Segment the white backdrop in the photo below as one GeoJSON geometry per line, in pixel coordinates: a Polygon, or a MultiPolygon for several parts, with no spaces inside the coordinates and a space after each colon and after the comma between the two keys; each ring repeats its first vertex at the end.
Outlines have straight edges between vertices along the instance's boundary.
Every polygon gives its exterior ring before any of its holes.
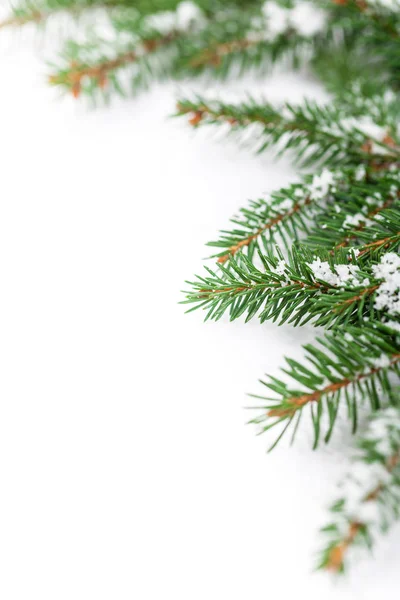
{"type": "MultiPolygon", "coordinates": [[[[204,246],[246,200],[288,182],[295,175],[287,161],[274,162],[271,154],[256,157],[234,144],[215,140],[210,131],[194,134],[184,122],[165,118],[174,111],[176,87],[170,83],[134,100],[114,103],[110,108],[89,111],[70,99],[59,101],[46,85],[41,59],[31,45],[22,40],[3,45],[0,60],[1,199],[0,204],[0,368],[0,595],[3,600],[117,600],[255,600],[305,597],[309,600],[375,600],[393,593],[399,585],[400,527],[378,545],[374,561],[365,558],[344,581],[333,583],[328,576],[313,574],[314,554],[320,545],[317,530],[326,521],[325,505],[335,496],[335,482],[343,470],[342,455],[332,450],[313,453],[305,433],[291,450],[284,444],[269,456],[264,452],[271,441],[247,425],[246,392],[261,392],[256,380],[266,372],[276,372],[284,355],[301,356],[300,345],[313,338],[314,332],[258,323],[203,323],[203,314],[184,315],[180,292],[209,252],[204,246]]],[[[231,91],[256,90],[275,100],[324,96],[317,85],[299,76],[275,74],[262,82],[248,79],[229,86],[231,91]]]]}

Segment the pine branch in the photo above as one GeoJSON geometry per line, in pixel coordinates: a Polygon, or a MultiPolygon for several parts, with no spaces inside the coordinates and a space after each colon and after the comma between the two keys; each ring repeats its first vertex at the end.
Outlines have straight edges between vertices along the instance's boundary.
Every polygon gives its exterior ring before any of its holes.
{"type": "Polygon", "coordinates": [[[203,48],[194,53],[188,61],[185,57],[181,62],[180,68],[194,77],[206,70],[212,69],[214,76],[220,76],[224,77],[230,74],[235,66],[237,72],[243,71],[251,66],[255,67],[263,72],[267,71],[270,66],[284,57],[294,69],[304,63],[304,58],[312,47],[312,42],[308,39],[296,34],[293,30],[289,30],[272,40],[265,38],[265,33],[258,34],[248,29],[242,32],[242,37],[237,37],[228,41],[216,41],[213,35],[206,35],[202,43],[203,48]]]}
{"type": "MultiPolygon", "coordinates": [[[[180,4],[180,0],[21,0],[12,7],[10,16],[0,23],[0,28],[11,27],[20,27],[31,22],[40,23],[44,23],[51,17],[61,13],[66,13],[76,16],[88,9],[95,8],[101,8],[108,9],[112,8],[125,9],[133,9],[132,14],[134,18],[147,16],[169,11],[175,11],[180,4]]],[[[196,4],[207,13],[214,14],[214,10],[221,6],[218,2],[214,2],[211,0],[197,0],[196,4]]],[[[230,5],[236,6],[237,2],[231,0],[224,2],[225,6],[230,5]]],[[[130,14],[124,11],[123,18],[130,20],[130,14]]],[[[250,5],[253,3],[249,1],[244,3],[250,5]]]]}
{"type": "Polygon", "coordinates": [[[367,181],[361,182],[353,181],[348,191],[340,191],[334,195],[334,199],[328,203],[325,210],[316,215],[314,227],[305,242],[310,248],[319,248],[323,247],[333,249],[349,247],[357,247],[362,240],[370,241],[373,235],[379,236],[381,232],[378,225],[384,220],[388,209],[398,207],[400,196],[398,175],[375,173],[373,177],[368,177],[367,181]]]}
{"type": "Polygon", "coordinates": [[[368,325],[362,328],[347,327],[346,332],[336,331],[322,339],[316,338],[321,346],[305,345],[307,364],[302,364],[287,358],[288,367],[282,371],[300,387],[292,388],[289,384],[270,376],[268,380],[260,382],[278,395],[275,397],[253,396],[263,401],[262,406],[254,407],[263,413],[250,422],[261,426],[262,433],[279,424],[286,421],[288,426],[296,419],[300,419],[303,409],[308,405],[311,409],[311,414],[314,430],[314,447],[316,447],[322,434],[322,419],[326,418],[325,442],[329,441],[333,431],[342,399],[346,401],[347,415],[352,424],[352,432],[357,429],[359,403],[369,400],[372,410],[377,410],[381,403],[378,386],[384,394],[390,394],[391,386],[388,376],[390,372],[400,376],[400,348],[396,336],[389,326],[376,324],[373,328],[368,325]]]}
{"type": "MultiPolygon", "coordinates": [[[[91,79],[86,92],[92,94],[103,87],[103,79],[97,77],[98,64],[110,74],[130,64],[137,65],[138,48],[146,47],[149,42],[156,40],[167,40],[160,47],[160,64],[148,61],[138,77],[134,68],[132,88],[137,89],[144,79],[152,81],[169,76],[174,79],[198,75],[210,69],[215,77],[226,77],[234,68],[238,71],[252,66],[262,70],[282,57],[291,57],[292,63],[298,63],[306,47],[313,45],[310,38],[299,35],[291,28],[272,38],[268,34],[268,19],[249,2],[248,8],[238,11],[234,7],[235,2],[228,2],[224,21],[217,19],[219,3],[211,10],[201,10],[196,4],[188,13],[186,3],[177,4],[175,12],[166,13],[168,28],[157,15],[143,17],[137,12],[111,14],[112,25],[116,32],[132,39],[128,52],[120,44],[117,37],[107,43],[103,40],[95,37],[87,43],[79,44],[69,42],[64,52],[63,63],[67,58],[73,66],[55,67],[55,73],[49,80],[70,90],[77,96],[75,81],[82,70],[91,79]],[[254,30],[256,18],[262,23],[254,30]],[[169,53],[164,52],[166,47],[171,48],[169,53]]],[[[114,84],[115,90],[121,92],[121,85],[114,84]]]]}
{"type": "Polygon", "coordinates": [[[358,440],[358,453],[355,457],[353,468],[343,483],[341,495],[331,508],[332,522],[321,530],[329,540],[322,553],[319,568],[325,569],[338,573],[344,573],[346,563],[355,548],[363,546],[369,549],[374,545],[376,535],[386,531],[392,522],[400,516],[399,502],[400,498],[400,410],[393,407],[376,412],[371,419],[368,429],[358,440]]]}
{"type": "Polygon", "coordinates": [[[372,163],[378,168],[381,163],[389,164],[400,160],[400,142],[392,138],[389,133],[370,120],[358,120],[351,116],[344,117],[340,107],[330,106],[321,106],[312,102],[306,102],[301,106],[296,106],[286,103],[283,107],[277,108],[265,102],[259,103],[252,99],[237,105],[228,104],[221,101],[207,101],[199,96],[195,101],[181,100],[177,106],[178,116],[189,115],[189,122],[192,126],[209,125],[228,125],[234,130],[240,132],[251,126],[257,128],[253,135],[258,153],[280,142],[280,154],[287,150],[296,150],[297,160],[303,166],[308,166],[314,163],[323,164],[357,164],[361,161],[368,164],[372,163]]]}
{"type": "Polygon", "coordinates": [[[368,231],[364,230],[359,232],[358,236],[363,244],[359,248],[358,259],[367,258],[371,258],[376,261],[381,257],[382,253],[393,252],[398,250],[400,243],[400,220],[399,211],[394,208],[390,210],[386,210],[381,213],[379,221],[374,224],[374,227],[370,227],[368,231]]]}
{"type": "Polygon", "coordinates": [[[246,252],[251,261],[256,250],[269,252],[279,239],[288,251],[292,241],[298,239],[300,235],[308,232],[309,223],[318,208],[322,209],[335,187],[344,185],[346,178],[343,172],[332,173],[325,170],[318,175],[305,177],[305,184],[296,184],[273,193],[270,197],[252,201],[248,208],[242,209],[240,217],[234,217],[231,221],[236,227],[230,231],[223,230],[220,240],[208,243],[209,246],[224,249],[213,257],[218,257],[218,263],[223,264],[239,252],[246,252]]]}
{"type": "Polygon", "coordinates": [[[75,17],[79,15],[83,12],[93,8],[109,8],[123,6],[130,3],[125,0],[44,0],[42,1],[24,1],[13,7],[11,15],[0,22],[0,29],[11,27],[21,27],[29,23],[43,24],[50,18],[60,13],[65,13],[75,17]]]}
{"type": "Polygon", "coordinates": [[[251,260],[256,250],[269,253],[277,243],[282,243],[288,251],[292,243],[300,239],[310,247],[316,249],[322,247],[329,249],[352,246],[361,238],[366,227],[378,222],[387,208],[397,205],[400,194],[398,176],[371,172],[367,174],[365,167],[361,165],[355,169],[324,170],[319,174],[304,177],[304,184],[296,184],[250,203],[249,207],[241,210],[239,215],[230,220],[235,226],[231,231],[223,230],[219,240],[207,244],[223,250],[212,257],[218,257],[218,263],[223,264],[239,252],[246,252],[251,260]],[[312,220],[316,222],[315,228],[311,226],[312,220]]]}
{"type": "Polygon", "coordinates": [[[351,325],[361,325],[365,319],[379,322],[383,316],[400,315],[400,303],[397,299],[398,291],[397,279],[400,274],[400,260],[395,253],[387,253],[379,260],[359,261],[354,252],[349,253],[343,248],[333,253],[320,251],[318,255],[303,247],[293,248],[286,262],[279,250],[275,256],[258,254],[262,269],[258,267],[242,253],[231,259],[228,266],[220,265],[220,275],[206,266],[207,277],[197,276],[197,280],[189,283],[192,289],[186,293],[186,299],[183,303],[194,304],[193,310],[201,308],[206,311],[206,319],[219,320],[225,313],[229,313],[230,321],[246,315],[246,322],[256,316],[263,322],[270,319],[280,324],[287,322],[297,326],[310,322],[316,326],[323,326],[329,329],[351,325]]]}
{"type": "MultiPolygon", "coordinates": [[[[76,99],[83,93],[91,96],[95,90],[104,90],[111,85],[119,94],[124,95],[124,85],[118,77],[118,73],[128,67],[137,67],[133,74],[132,86],[146,85],[145,73],[149,58],[177,40],[180,34],[178,31],[173,31],[163,36],[145,37],[136,45],[124,45],[116,52],[113,48],[110,57],[109,46],[106,42],[103,52],[94,59],[84,60],[79,58],[82,54],[83,46],[74,44],[70,42],[65,46],[63,61],[66,66],[56,68],[57,72],[49,76],[49,81],[52,85],[59,86],[72,93],[76,99]]],[[[92,49],[97,56],[100,49],[97,42],[94,47],[88,43],[85,47],[86,55],[90,55],[92,49]]]]}

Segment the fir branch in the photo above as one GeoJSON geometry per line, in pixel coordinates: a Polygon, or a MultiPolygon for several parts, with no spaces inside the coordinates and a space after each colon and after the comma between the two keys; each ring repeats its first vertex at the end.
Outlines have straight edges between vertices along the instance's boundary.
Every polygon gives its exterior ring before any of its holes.
{"type": "MultiPolygon", "coordinates": [[[[31,22],[40,23],[44,23],[50,18],[60,13],[67,13],[73,16],[78,15],[88,9],[95,8],[110,9],[114,8],[123,9],[132,9],[132,16],[137,19],[138,15],[142,17],[168,11],[175,11],[180,3],[180,0],[21,0],[11,7],[11,15],[0,23],[0,28],[13,27],[21,27],[31,22]]],[[[212,9],[212,0],[197,0],[196,5],[208,12],[212,9]]],[[[123,18],[129,20],[129,13],[123,12],[123,18]]],[[[225,3],[235,5],[236,1],[232,0],[225,3]]]]}
{"type": "Polygon", "coordinates": [[[369,325],[362,328],[347,327],[345,334],[338,330],[322,339],[316,338],[321,346],[305,345],[307,364],[302,364],[287,358],[288,367],[282,371],[300,387],[293,388],[283,381],[270,376],[268,380],[260,382],[278,395],[277,397],[253,396],[263,401],[262,406],[254,407],[257,411],[262,410],[262,414],[249,422],[262,426],[260,431],[266,431],[283,421],[292,420],[297,414],[298,418],[305,407],[310,405],[314,432],[314,447],[318,444],[322,430],[322,419],[325,412],[327,422],[325,436],[326,443],[331,437],[342,398],[346,400],[347,414],[352,424],[353,433],[357,428],[359,402],[368,400],[373,411],[380,407],[380,396],[377,391],[378,384],[384,393],[390,394],[391,385],[387,374],[392,371],[398,377],[400,373],[400,348],[394,334],[387,326],[376,324],[373,328],[369,325]]]}
{"type": "Polygon", "coordinates": [[[257,151],[260,152],[280,142],[280,153],[289,150],[296,150],[297,159],[304,167],[313,163],[326,164],[357,164],[361,161],[376,164],[397,162],[400,158],[400,144],[387,136],[387,133],[371,121],[358,121],[353,117],[344,115],[340,107],[319,105],[309,101],[300,106],[296,106],[286,103],[283,107],[277,108],[266,102],[259,103],[252,99],[237,105],[228,104],[221,101],[209,101],[199,97],[195,101],[181,100],[177,105],[178,116],[189,115],[189,122],[192,126],[228,124],[233,130],[242,131],[251,126],[259,126],[254,135],[257,151]],[[372,128],[375,135],[371,135],[372,128]]]}
{"type": "Polygon", "coordinates": [[[386,254],[379,263],[365,261],[359,262],[353,252],[350,257],[345,250],[336,251],[333,256],[330,252],[320,252],[318,256],[301,246],[292,250],[286,262],[279,250],[276,256],[259,254],[262,270],[241,253],[230,260],[228,267],[220,263],[221,275],[206,267],[207,277],[197,276],[197,280],[190,283],[192,289],[186,293],[185,303],[195,304],[191,311],[200,308],[206,311],[206,319],[218,320],[227,312],[232,321],[246,314],[246,321],[256,316],[263,322],[270,319],[280,324],[287,322],[297,326],[310,322],[314,325],[329,328],[363,323],[364,318],[378,321],[380,309],[392,314],[397,313],[397,303],[392,307],[392,294],[396,294],[396,287],[391,291],[391,277],[397,277],[398,267],[396,262],[391,263],[391,254],[386,254]],[[387,275],[387,282],[383,271],[386,267],[395,275],[387,275]],[[378,300],[383,293],[382,302],[378,300]]]}
{"type": "Polygon", "coordinates": [[[375,540],[376,534],[386,531],[391,523],[400,516],[399,504],[400,496],[400,410],[393,407],[379,411],[373,415],[367,430],[358,441],[358,453],[354,459],[353,468],[342,484],[343,490],[339,499],[332,505],[331,512],[333,521],[321,530],[329,540],[321,555],[319,567],[338,573],[343,573],[352,550],[359,546],[365,546],[370,550],[375,540]]]}
{"type": "Polygon", "coordinates": [[[223,57],[239,52],[241,52],[260,43],[259,41],[246,38],[238,39],[227,42],[219,43],[200,51],[197,56],[194,56],[190,61],[190,66],[195,69],[210,66],[218,66],[221,64],[223,57]]]}
{"type": "MultiPolygon", "coordinates": [[[[279,211],[279,205],[277,210],[269,206],[270,218],[267,220],[266,218],[262,219],[257,214],[258,220],[266,221],[253,233],[244,237],[239,233],[239,238],[233,245],[229,245],[234,237],[238,236],[237,231],[230,233],[223,232],[223,239],[218,242],[210,242],[208,246],[219,246],[228,244],[229,252],[218,256],[218,263],[223,264],[231,257],[245,248],[251,247],[262,236],[269,232],[271,241],[273,241],[274,231],[281,232],[281,226],[286,225],[288,221],[292,221],[295,227],[304,227],[304,221],[300,218],[296,223],[296,217],[300,217],[300,212],[304,213],[308,207],[312,204],[312,200],[310,196],[306,196],[302,201],[298,200],[285,210],[282,206],[279,211]]],[[[261,204],[264,213],[266,212],[264,204],[253,202],[253,207],[260,208],[261,204]]],[[[232,222],[240,224],[242,227],[247,225],[248,221],[244,223],[232,219],[232,222]]],[[[251,212],[251,218],[254,224],[254,212],[251,212]]],[[[247,210],[245,214],[248,218],[249,211],[247,210]]],[[[287,198],[291,200],[289,193],[287,198]]]]}
{"type": "MultiPolygon", "coordinates": [[[[180,34],[176,30],[163,36],[147,37],[142,39],[139,44],[129,48],[124,47],[111,58],[104,52],[103,56],[93,61],[78,60],[83,47],[70,43],[66,44],[64,54],[64,60],[67,64],[67,67],[59,68],[57,72],[49,76],[49,83],[56,86],[60,86],[69,91],[76,99],[84,92],[91,95],[94,89],[104,90],[109,83],[123,95],[123,87],[119,82],[116,76],[117,72],[132,65],[139,67],[148,57],[175,41],[180,34]]],[[[87,51],[91,50],[92,46],[86,45],[87,51]]]]}
{"type": "Polygon", "coordinates": [[[207,35],[202,42],[203,48],[194,53],[190,60],[181,60],[181,67],[191,75],[197,75],[207,69],[211,69],[214,75],[226,76],[232,71],[234,66],[238,67],[236,72],[252,66],[264,72],[273,64],[284,58],[295,68],[303,64],[308,50],[312,49],[312,41],[297,34],[291,29],[271,40],[265,37],[265,33],[259,35],[247,28],[243,33],[243,37],[237,37],[228,41],[215,41],[212,36],[207,35]]]}
{"type": "MultiPolygon", "coordinates": [[[[382,184],[376,176],[368,184],[359,182],[360,176],[360,166],[356,169],[341,169],[334,171],[325,170],[313,176],[304,176],[304,184],[296,184],[250,203],[249,207],[241,210],[240,215],[230,219],[235,227],[231,231],[223,230],[219,240],[207,244],[223,250],[212,257],[218,257],[218,263],[223,264],[238,252],[246,252],[251,260],[256,250],[270,252],[274,245],[281,241],[288,251],[292,243],[300,239],[311,248],[338,248],[348,246],[372,219],[394,203],[397,196],[398,179],[394,177],[386,178],[382,184]],[[351,227],[344,222],[349,219],[359,223],[355,227],[351,227]],[[315,228],[310,227],[313,220],[317,221],[315,228]],[[384,193],[388,198],[382,201],[384,193]],[[364,210],[370,210],[364,216],[364,210]]],[[[364,178],[367,172],[362,168],[361,174],[364,178]]]]}
{"type": "Polygon", "coordinates": [[[384,220],[389,208],[396,208],[399,204],[400,194],[398,176],[390,173],[383,175],[371,177],[364,181],[353,180],[351,187],[346,191],[340,190],[332,196],[331,201],[327,203],[325,210],[319,212],[315,218],[315,224],[305,242],[310,248],[318,249],[322,247],[334,249],[343,248],[350,246],[355,247],[364,239],[369,241],[372,235],[380,236],[379,224],[384,220]]]}
{"type": "Polygon", "coordinates": [[[248,208],[241,210],[241,215],[230,220],[236,227],[231,231],[222,230],[221,237],[218,241],[210,242],[210,246],[224,249],[215,255],[218,259],[218,263],[223,264],[240,251],[247,251],[250,260],[256,249],[269,251],[278,238],[282,240],[287,249],[289,249],[290,239],[297,239],[298,234],[307,231],[307,220],[311,218],[316,204],[321,205],[329,195],[332,187],[338,183],[332,173],[323,171],[322,174],[311,177],[305,177],[305,184],[294,184],[289,188],[284,188],[274,193],[269,197],[253,201],[248,208]]]}
{"type": "Polygon", "coordinates": [[[380,217],[383,211],[393,205],[395,201],[395,197],[390,197],[385,200],[383,204],[375,207],[365,214],[365,220],[361,219],[356,227],[352,229],[349,233],[341,237],[339,236],[335,245],[335,249],[347,247],[350,242],[354,242],[358,237],[361,232],[365,229],[371,219],[372,220],[378,216],[380,217]]]}
{"type": "Polygon", "coordinates": [[[381,213],[379,221],[375,222],[373,227],[368,228],[368,231],[364,230],[359,232],[359,237],[362,244],[359,248],[358,257],[358,261],[364,258],[378,260],[383,252],[393,252],[398,251],[400,244],[400,218],[398,210],[392,208],[381,213]]]}
{"type": "Polygon", "coordinates": [[[44,0],[43,2],[35,1],[25,1],[21,2],[12,9],[12,14],[0,22],[0,29],[12,27],[21,27],[30,23],[43,24],[50,18],[60,13],[68,14],[75,17],[90,9],[97,8],[104,8],[104,9],[126,5],[125,0],[44,0]]]}

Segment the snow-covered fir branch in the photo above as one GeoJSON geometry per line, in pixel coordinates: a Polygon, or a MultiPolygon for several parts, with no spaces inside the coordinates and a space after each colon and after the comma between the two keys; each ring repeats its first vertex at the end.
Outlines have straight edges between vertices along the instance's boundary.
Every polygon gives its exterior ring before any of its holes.
{"type": "Polygon", "coordinates": [[[275,63],[296,69],[300,67],[317,76],[325,86],[331,100],[321,104],[306,99],[297,105],[289,100],[279,106],[267,100],[226,101],[210,96],[185,95],[177,104],[177,116],[183,117],[192,128],[220,128],[260,152],[273,147],[279,155],[286,151],[300,169],[298,182],[252,201],[230,220],[233,224],[208,245],[216,249],[215,262],[191,283],[185,299],[191,310],[203,308],[207,319],[238,318],[268,320],[296,325],[311,323],[327,330],[314,344],[306,345],[304,362],[288,358],[280,376],[267,376],[263,383],[268,395],[258,395],[257,416],[251,420],[263,432],[281,429],[272,447],[291,430],[294,439],[304,412],[311,415],[315,445],[323,438],[328,443],[341,412],[354,433],[358,429],[360,409],[369,407],[373,417],[368,432],[361,436],[355,463],[332,510],[332,522],[324,529],[328,539],[319,565],[340,573],[358,545],[370,545],[399,513],[399,484],[400,420],[398,408],[386,408],[389,397],[394,404],[400,371],[400,0],[132,0],[18,0],[0,25],[0,32],[32,23],[43,25],[62,14],[75,18],[80,35],[64,44],[52,64],[49,82],[78,98],[99,99],[136,93],[161,80],[186,81],[202,74],[221,79],[249,72],[265,73],[275,63]],[[77,17],[99,10],[106,23],[86,28],[77,17]]]}
{"type": "Polygon", "coordinates": [[[323,528],[322,532],[327,540],[325,547],[321,554],[319,567],[336,572],[343,572],[346,565],[356,558],[362,548],[371,549],[381,533],[385,532],[400,515],[400,410],[395,406],[375,412],[371,418],[367,429],[358,439],[358,451],[355,455],[351,469],[340,485],[340,495],[331,508],[331,522],[323,528]]]}

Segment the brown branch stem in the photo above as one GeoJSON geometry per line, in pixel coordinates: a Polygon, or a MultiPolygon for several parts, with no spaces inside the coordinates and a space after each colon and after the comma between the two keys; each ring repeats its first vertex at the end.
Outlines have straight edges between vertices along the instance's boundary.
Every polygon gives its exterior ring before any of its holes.
{"type": "Polygon", "coordinates": [[[253,234],[242,240],[236,244],[230,247],[229,252],[218,258],[217,263],[223,264],[231,257],[235,255],[241,249],[248,246],[264,232],[281,223],[285,219],[289,218],[301,210],[305,206],[311,204],[311,200],[308,196],[303,203],[297,202],[287,213],[280,213],[261,227],[253,234]]]}
{"type": "MultiPolygon", "coordinates": [[[[366,524],[358,521],[351,521],[349,524],[348,532],[343,540],[330,549],[329,556],[325,568],[332,571],[336,572],[340,571],[343,567],[346,553],[349,548],[354,542],[358,533],[364,529],[366,524]]],[[[385,490],[386,484],[380,483],[364,497],[363,502],[369,502],[377,500],[380,494],[385,490]]],[[[400,461],[400,451],[389,458],[386,464],[386,467],[389,473],[392,473],[400,461]]]]}
{"type": "MultiPolygon", "coordinates": [[[[323,396],[327,394],[331,394],[350,385],[372,376],[381,371],[384,367],[374,367],[366,373],[362,373],[353,378],[345,378],[338,382],[332,383],[319,390],[299,396],[295,396],[288,399],[284,402],[287,407],[268,410],[268,416],[273,417],[281,417],[292,416],[297,410],[310,403],[320,401],[323,396]]],[[[389,364],[390,367],[396,364],[400,361],[400,354],[395,354],[389,364]]]]}
{"type": "MultiPolygon", "coordinates": [[[[382,206],[376,207],[368,213],[365,218],[370,219],[377,215],[383,210],[390,207],[393,203],[395,199],[393,198],[388,198],[382,206]]],[[[346,247],[348,243],[358,238],[356,233],[351,233],[353,234],[347,236],[339,243],[335,247],[335,249],[346,247]]],[[[360,232],[364,230],[366,226],[366,222],[362,222],[352,231],[356,232],[360,232]]],[[[334,251],[330,252],[333,253],[334,251]]]]}
{"type": "Polygon", "coordinates": [[[196,57],[190,61],[190,66],[194,68],[204,67],[205,65],[220,66],[223,56],[231,54],[238,51],[244,50],[259,43],[259,42],[244,38],[239,40],[235,40],[228,42],[218,44],[211,48],[208,48],[204,50],[196,57]]]}
{"type": "MultiPolygon", "coordinates": [[[[81,94],[83,80],[87,78],[96,80],[100,88],[104,88],[107,83],[107,77],[109,73],[137,61],[141,56],[134,50],[130,50],[118,56],[114,59],[108,59],[91,66],[75,62],[71,62],[70,69],[67,73],[56,74],[49,77],[49,82],[53,84],[67,84],[70,88],[74,97],[77,98],[81,94]]],[[[147,53],[152,53],[164,45],[168,44],[176,38],[177,32],[172,32],[162,38],[151,38],[141,41],[142,46],[147,53]]]]}

